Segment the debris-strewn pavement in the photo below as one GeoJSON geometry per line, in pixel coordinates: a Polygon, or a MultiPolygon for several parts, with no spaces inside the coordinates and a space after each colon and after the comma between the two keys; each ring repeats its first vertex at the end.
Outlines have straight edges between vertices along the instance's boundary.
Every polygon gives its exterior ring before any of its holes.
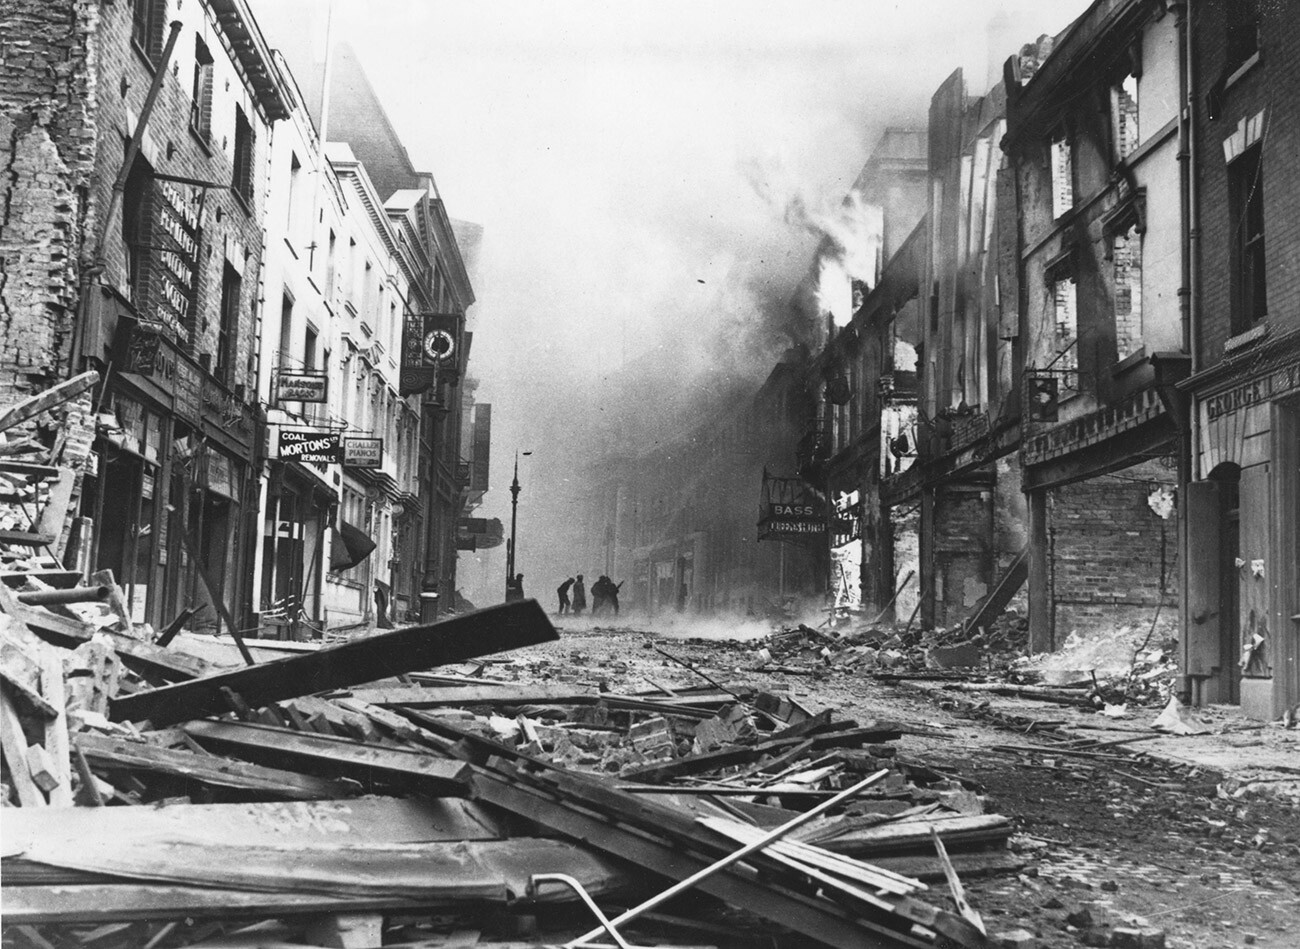
{"type": "Polygon", "coordinates": [[[693,636],[689,621],[673,637],[567,620],[557,635],[536,603],[509,604],[426,627],[375,633],[321,649],[294,647],[278,662],[273,643],[157,636],[114,609],[112,576],[100,577],[106,595],[71,605],[35,572],[14,572],[0,588],[4,786],[5,946],[24,947],[481,946],[559,945],[593,929],[593,913],[552,874],[565,874],[615,916],[749,846],[757,852],[622,927],[639,946],[1040,946],[1294,947],[1300,907],[1297,730],[1249,724],[1220,710],[1192,714],[1167,702],[1162,646],[1139,648],[1121,669],[1047,685],[1007,638],[974,651],[876,627],[853,633],[796,626],[749,640],[693,636]],[[901,660],[879,661],[896,636],[901,660]]]}
{"type": "Polygon", "coordinates": [[[611,689],[651,680],[669,685],[690,683],[691,673],[654,651],[656,644],[714,676],[740,677],[756,689],[789,693],[812,710],[834,707],[849,717],[914,723],[943,734],[943,738],[906,733],[896,743],[901,754],[982,784],[988,810],[1009,815],[1017,827],[1009,846],[1029,861],[1019,874],[964,878],[971,901],[984,916],[990,933],[1022,929],[1034,934],[1039,946],[1111,945],[1116,929],[1162,929],[1167,947],[1206,949],[1252,945],[1288,949],[1300,945],[1300,731],[1252,722],[1226,706],[1184,714],[1201,735],[1163,736],[1150,727],[1162,708],[1138,706],[1117,720],[1087,709],[993,693],[949,690],[952,681],[876,678],[878,670],[811,658],[818,650],[806,648],[803,659],[785,658],[793,673],[757,669],[755,657],[766,641],[659,640],[625,627],[617,629],[563,629],[561,641],[512,654],[516,662],[546,657],[551,675],[606,680],[611,689]],[[1123,743],[1096,752],[1065,754],[1062,740],[1123,743]]]}

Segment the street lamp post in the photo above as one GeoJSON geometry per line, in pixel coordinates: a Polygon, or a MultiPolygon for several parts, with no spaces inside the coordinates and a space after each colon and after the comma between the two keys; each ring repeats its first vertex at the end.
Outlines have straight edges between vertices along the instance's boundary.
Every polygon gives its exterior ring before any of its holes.
{"type": "MultiPolygon", "coordinates": [[[[518,466],[520,453],[517,449],[515,456],[513,477],[510,489],[512,500],[511,525],[510,536],[507,546],[506,555],[506,580],[505,595],[506,601],[513,600],[512,593],[514,589],[516,558],[517,515],[518,497],[522,490],[518,477],[518,466]]],[[[525,456],[531,455],[531,451],[524,451],[525,456]]]]}

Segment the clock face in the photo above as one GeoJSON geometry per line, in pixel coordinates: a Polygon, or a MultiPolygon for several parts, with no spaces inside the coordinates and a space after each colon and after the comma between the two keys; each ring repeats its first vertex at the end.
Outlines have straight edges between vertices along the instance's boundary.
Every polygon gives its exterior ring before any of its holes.
{"type": "Polygon", "coordinates": [[[455,342],[451,334],[443,330],[435,330],[426,334],[424,338],[424,351],[431,359],[442,360],[450,357],[455,348],[455,342]]]}

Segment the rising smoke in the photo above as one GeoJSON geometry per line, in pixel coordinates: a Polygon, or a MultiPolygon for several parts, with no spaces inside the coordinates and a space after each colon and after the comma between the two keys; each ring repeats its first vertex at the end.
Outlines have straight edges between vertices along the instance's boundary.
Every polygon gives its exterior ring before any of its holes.
{"type": "MultiPolygon", "coordinates": [[[[985,51],[985,32],[998,0],[853,0],[673,2],[638,6],[590,1],[471,4],[425,0],[371,0],[342,26],[360,53],[417,165],[435,172],[451,215],[484,225],[471,319],[475,335],[471,372],[482,382],[478,398],[494,403],[493,486],[479,515],[509,518],[509,463],[516,448],[533,450],[521,470],[520,553],[532,592],[549,592],[562,577],[597,565],[574,563],[591,484],[602,476],[606,453],[661,445],[725,403],[753,391],[792,343],[816,351],[829,314],[842,325],[853,308],[853,284],[872,286],[879,267],[880,221],[872,196],[849,193],[870,149],[888,125],[923,126],[930,94],[954,68],[965,67],[973,86],[1026,39],[1057,30],[1086,7],[1086,0],[1010,0],[1033,13],[1031,19],[1002,18],[993,59],[985,51]]],[[[462,586],[480,604],[500,598],[503,552],[462,560],[462,586]]]]}

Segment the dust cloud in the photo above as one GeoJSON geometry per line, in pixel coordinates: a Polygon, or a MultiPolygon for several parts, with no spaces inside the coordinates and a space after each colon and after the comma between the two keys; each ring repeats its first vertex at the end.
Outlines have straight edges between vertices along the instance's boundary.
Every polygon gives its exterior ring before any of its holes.
{"type": "MultiPolygon", "coordinates": [[[[754,391],[792,343],[816,348],[826,310],[844,311],[850,278],[875,271],[870,195],[844,200],[876,141],[890,125],[924,129],[930,94],[949,73],[962,66],[975,93],[1021,43],[1061,29],[1087,6],[1083,0],[908,0],[729,0],[620,4],[581,0],[478,4],[421,0],[336,0],[336,31],[354,46],[417,167],[433,171],[450,215],[484,228],[473,271],[471,375],[480,381],[477,398],[493,404],[492,487],[475,516],[500,517],[509,530],[511,464],[521,451],[518,558],[527,592],[549,602],[559,581],[580,571],[596,577],[602,566],[580,562],[580,522],[607,452],[664,445],[735,397],[754,391]],[[807,280],[820,247],[827,278],[807,280]]],[[[463,592],[478,606],[501,600],[504,587],[504,548],[462,555],[458,574],[463,592]]]]}

